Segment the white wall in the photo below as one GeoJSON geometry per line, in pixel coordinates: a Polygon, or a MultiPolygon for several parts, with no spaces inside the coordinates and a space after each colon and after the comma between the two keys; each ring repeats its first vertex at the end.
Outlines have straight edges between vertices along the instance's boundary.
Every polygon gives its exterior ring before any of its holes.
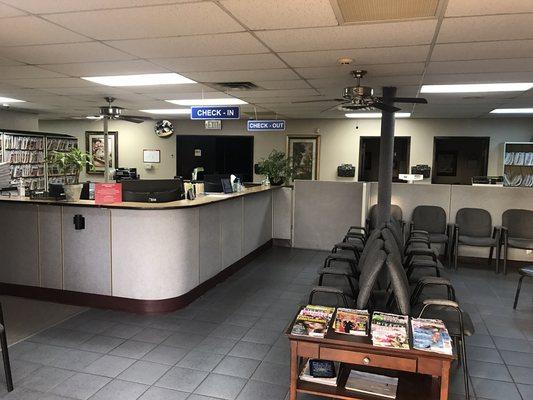
{"type": "Polygon", "coordinates": [[[6,129],[34,131],[39,131],[39,122],[36,114],[22,113],[21,112],[9,111],[0,110],[0,129],[6,129]]]}
{"type": "MultiPolygon", "coordinates": [[[[285,150],[287,134],[316,134],[318,128],[321,139],[320,180],[354,180],[349,178],[336,178],[336,171],[338,164],[349,163],[358,166],[360,136],[380,135],[380,120],[317,119],[307,120],[287,120],[287,131],[283,133],[246,133],[246,121],[224,121],[222,131],[205,131],[203,122],[181,119],[174,121],[176,134],[226,134],[253,135],[255,139],[254,159],[256,163],[273,149],[285,150]]],[[[396,136],[411,136],[411,165],[420,164],[432,165],[433,149],[433,137],[438,136],[491,136],[488,174],[501,174],[501,144],[506,141],[529,141],[533,139],[533,120],[528,118],[488,118],[486,119],[400,119],[396,121],[396,136]]],[[[168,139],[158,138],[153,132],[153,123],[135,124],[111,120],[110,129],[119,131],[119,166],[137,167],[144,178],[166,178],[174,176],[176,167],[175,156],[176,141],[175,136],[168,139]],[[154,171],[146,172],[142,164],[142,148],[162,149],[162,163],[156,167],[154,171]]],[[[76,135],[80,140],[80,144],[84,147],[84,130],[101,130],[102,121],[72,121],[40,121],[39,130],[76,135]]]]}

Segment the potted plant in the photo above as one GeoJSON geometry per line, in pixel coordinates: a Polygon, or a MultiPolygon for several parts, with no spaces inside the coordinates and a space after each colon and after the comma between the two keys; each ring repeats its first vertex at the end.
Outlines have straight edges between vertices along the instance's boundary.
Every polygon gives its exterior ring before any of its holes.
{"type": "Polygon", "coordinates": [[[258,165],[258,170],[260,174],[267,176],[271,184],[274,185],[289,184],[292,179],[293,179],[295,172],[291,162],[290,158],[285,155],[285,153],[274,149],[266,159],[262,158],[258,165]]]}
{"type": "Polygon", "coordinates": [[[93,165],[90,159],[90,155],[81,151],[77,148],[73,148],[65,152],[57,151],[53,151],[48,155],[47,160],[48,165],[53,167],[58,170],[59,174],[64,177],[64,182],[63,186],[67,202],[68,201],[79,201],[83,186],[79,181],[80,173],[85,166],[89,166],[89,168],[93,168],[93,165]],[[74,178],[72,183],[68,183],[67,179],[70,175],[74,178]]]}

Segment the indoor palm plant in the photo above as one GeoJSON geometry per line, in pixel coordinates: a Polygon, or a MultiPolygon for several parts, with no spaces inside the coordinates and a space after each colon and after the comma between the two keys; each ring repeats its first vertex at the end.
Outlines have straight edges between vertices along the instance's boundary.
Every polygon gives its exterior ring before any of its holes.
{"type": "Polygon", "coordinates": [[[258,171],[261,175],[265,175],[269,180],[272,185],[290,184],[290,183],[294,176],[294,170],[290,158],[285,155],[285,153],[274,149],[268,156],[267,158],[263,158],[258,164],[258,171]]]}
{"type": "Polygon", "coordinates": [[[47,160],[48,166],[56,169],[64,178],[64,182],[63,187],[67,201],[77,201],[80,199],[81,191],[83,186],[79,182],[80,173],[85,166],[89,166],[89,168],[94,168],[90,158],[90,155],[81,151],[77,148],[73,148],[66,152],[58,151],[53,151],[48,155],[47,160]],[[73,177],[72,183],[67,183],[69,176],[73,177]]]}

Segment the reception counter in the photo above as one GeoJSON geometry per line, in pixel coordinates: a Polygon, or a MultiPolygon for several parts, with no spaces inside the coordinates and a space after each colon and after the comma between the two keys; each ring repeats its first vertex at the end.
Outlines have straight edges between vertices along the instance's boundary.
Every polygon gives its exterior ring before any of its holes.
{"type": "Polygon", "coordinates": [[[0,197],[0,264],[0,293],[18,295],[81,305],[119,309],[143,313],[171,311],[182,307],[225,278],[273,243],[273,204],[278,203],[282,188],[257,186],[236,194],[203,196],[191,201],[185,200],[168,203],[121,203],[106,205],[95,205],[93,201],[81,201],[73,203],[0,197]],[[85,229],[77,229],[73,221],[75,215],[81,215],[85,221],[85,229]]]}

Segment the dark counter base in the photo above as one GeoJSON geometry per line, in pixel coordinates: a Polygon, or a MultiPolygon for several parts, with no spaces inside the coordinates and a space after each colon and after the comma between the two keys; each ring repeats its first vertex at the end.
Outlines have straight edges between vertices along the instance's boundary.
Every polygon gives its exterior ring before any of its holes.
{"type": "Polygon", "coordinates": [[[10,295],[60,303],[88,307],[118,310],[142,314],[164,313],[174,311],[185,307],[206,292],[235,273],[260,254],[272,247],[273,241],[272,239],[267,242],[252,252],[219,273],[185,294],[174,298],[159,300],[142,300],[78,292],[5,283],[0,283],[0,293],[4,295],[10,295]]]}

